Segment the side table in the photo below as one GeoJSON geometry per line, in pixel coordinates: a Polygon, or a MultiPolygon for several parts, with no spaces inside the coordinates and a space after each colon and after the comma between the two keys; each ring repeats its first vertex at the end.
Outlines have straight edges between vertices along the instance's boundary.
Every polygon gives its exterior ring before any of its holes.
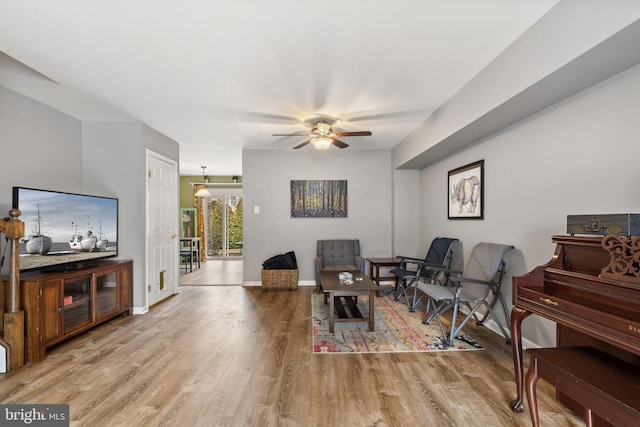
{"type": "Polygon", "coordinates": [[[398,258],[392,257],[390,258],[366,258],[369,263],[369,276],[372,281],[382,289],[392,290],[392,289],[397,291],[398,282],[397,277],[393,275],[380,277],[380,267],[399,267],[402,261],[398,258]],[[387,285],[380,285],[384,281],[393,281],[394,285],[391,286],[387,285]]]}

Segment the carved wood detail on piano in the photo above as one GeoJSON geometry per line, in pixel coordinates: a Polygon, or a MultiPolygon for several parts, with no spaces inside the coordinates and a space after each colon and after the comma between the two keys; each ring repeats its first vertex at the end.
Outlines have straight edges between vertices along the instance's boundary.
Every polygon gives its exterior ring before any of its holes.
{"type": "Polygon", "coordinates": [[[610,235],[606,235],[602,241],[602,247],[611,255],[611,260],[609,264],[603,268],[600,275],[604,278],[609,278],[623,281],[627,281],[640,284],[640,236],[633,237],[610,235]]]}

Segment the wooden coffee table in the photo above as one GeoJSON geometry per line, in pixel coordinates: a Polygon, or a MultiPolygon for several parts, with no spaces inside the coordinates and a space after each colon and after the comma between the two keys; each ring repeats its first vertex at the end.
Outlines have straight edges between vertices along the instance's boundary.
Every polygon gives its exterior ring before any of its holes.
{"type": "Polygon", "coordinates": [[[369,295],[369,309],[368,318],[370,331],[375,330],[374,323],[374,316],[375,310],[374,306],[376,293],[379,289],[365,274],[359,271],[348,271],[353,274],[354,280],[353,284],[348,285],[341,282],[338,277],[339,271],[321,271],[320,277],[323,293],[328,294],[329,306],[329,332],[334,333],[334,323],[350,321],[354,322],[361,321],[367,321],[360,312],[357,306],[357,298],[352,298],[362,295],[369,295]],[[339,299],[340,297],[344,297],[352,317],[348,316],[344,307],[339,299]],[[343,315],[336,318],[336,311],[343,315]]]}

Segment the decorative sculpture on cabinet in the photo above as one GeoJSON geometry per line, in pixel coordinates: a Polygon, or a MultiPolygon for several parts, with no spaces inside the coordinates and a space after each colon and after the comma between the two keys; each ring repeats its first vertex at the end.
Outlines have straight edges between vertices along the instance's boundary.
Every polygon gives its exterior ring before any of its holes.
{"type": "Polygon", "coordinates": [[[8,281],[3,283],[2,292],[7,298],[2,306],[3,316],[2,332],[0,343],[6,350],[6,363],[7,371],[18,369],[24,365],[24,313],[21,309],[20,304],[19,250],[19,239],[24,236],[24,223],[18,219],[21,212],[17,209],[11,209],[9,213],[9,218],[0,219],[0,232],[4,234],[9,243],[9,272],[8,281]],[[9,286],[5,293],[4,286],[9,286]]]}

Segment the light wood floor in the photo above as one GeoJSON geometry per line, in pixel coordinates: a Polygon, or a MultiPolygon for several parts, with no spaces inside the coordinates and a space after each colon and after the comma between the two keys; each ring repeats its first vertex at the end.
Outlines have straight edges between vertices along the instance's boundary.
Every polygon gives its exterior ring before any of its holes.
{"type": "MultiPolygon", "coordinates": [[[[118,318],[62,344],[48,352],[44,361],[29,365],[14,373],[0,375],[0,403],[69,404],[72,426],[472,426],[529,426],[529,413],[513,414],[507,403],[515,396],[510,347],[498,335],[473,325],[466,330],[487,349],[475,352],[327,355],[312,354],[311,331],[311,287],[301,287],[294,291],[266,291],[238,286],[184,286],[182,293],[155,306],[146,314],[118,318]]],[[[538,388],[541,426],[580,426],[585,425],[554,400],[552,390],[540,380],[538,388]]]]}
{"type": "Polygon", "coordinates": [[[199,286],[203,285],[207,286],[228,285],[242,285],[243,281],[243,259],[211,259],[201,262],[201,268],[192,270],[194,271],[185,274],[182,268],[179,281],[181,286],[199,286]]]}

